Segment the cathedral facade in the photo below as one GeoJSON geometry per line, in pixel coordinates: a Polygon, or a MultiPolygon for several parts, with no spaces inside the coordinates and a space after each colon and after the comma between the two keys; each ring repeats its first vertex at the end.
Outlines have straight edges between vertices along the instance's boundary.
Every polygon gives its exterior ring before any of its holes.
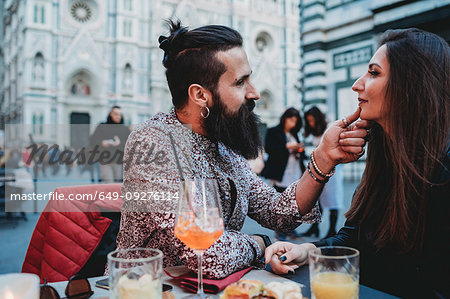
{"type": "MultiPolygon", "coordinates": [[[[243,35],[244,43],[253,72],[252,78],[262,97],[255,110],[269,126],[275,124],[286,106],[300,106],[298,86],[300,71],[299,0],[106,0],[5,0],[2,5],[2,49],[0,57],[2,66],[1,109],[4,124],[28,124],[36,141],[50,143],[65,137],[45,134],[44,125],[67,124],[91,124],[91,132],[95,125],[105,120],[113,104],[121,106],[126,124],[141,123],[157,112],[170,110],[171,99],[161,61],[163,53],[159,48],[158,37],[169,32],[164,19],[178,18],[191,28],[209,24],[222,24],[236,29],[243,35]]],[[[66,132],[61,135],[69,135],[75,132],[66,132]]],[[[89,132],[79,132],[75,134],[89,134],[89,132]]]]}
{"type": "Polygon", "coordinates": [[[411,1],[393,0],[302,0],[300,4],[301,56],[301,80],[302,99],[305,109],[314,105],[321,107],[327,114],[330,120],[338,119],[353,112],[357,106],[357,94],[351,90],[352,83],[367,71],[368,63],[378,47],[378,41],[384,31],[391,29],[397,29],[415,27],[438,34],[449,42],[450,38],[450,0],[415,0],[411,1]]]}

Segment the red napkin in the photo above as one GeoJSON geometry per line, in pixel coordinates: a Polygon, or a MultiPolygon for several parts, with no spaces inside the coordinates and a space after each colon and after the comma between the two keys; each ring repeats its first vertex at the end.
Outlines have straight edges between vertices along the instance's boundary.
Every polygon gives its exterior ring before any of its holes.
{"type": "MultiPolygon", "coordinates": [[[[225,278],[216,280],[212,279],[207,279],[203,278],[204,293],[216,294],[223,290],[229,285],[239,280],[248,272],[253,268],[249,267],[242,270],[234,273],[225,278]]],[[[166,271],[165,271],[167,275],[174,279],[179,281],[181,287],[191,292],[196,293],[198,289],[198,283],[197,274],[192,271],[182,275],[175,277],[166,271]]]]}

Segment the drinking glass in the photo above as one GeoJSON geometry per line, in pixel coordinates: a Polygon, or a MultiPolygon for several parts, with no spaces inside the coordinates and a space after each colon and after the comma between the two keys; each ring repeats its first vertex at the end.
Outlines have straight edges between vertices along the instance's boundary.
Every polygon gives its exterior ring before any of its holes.
{"type": "Polygon", "coordinates": [[[162,298],[162,290],[161,277],[163,261],[163,254],[160,250],[147,248],[133,248],[129,249],[122,249],[116,250],[108,254],[109,277],[110,293],[110,298],[115,299],[127,299],[162,298]]]}
{"type": "Polygon", "coordinates": [[[183,182],[181,188],[181,195],[179,199],[178,211],[174,230],[175,236],[196,253],[198,260],[198,293],[187,298],[207,298],[203,290],[202,269],[202,258],[203,254],[222,234],[224,230],[224,225],[219,196],[217,182],[209,179],[192,179],[183,182]]]}
{"type": "Polygon", "coordinates": [[[309,265],[310,275],[311,293],[312,299],[357,299],[359,292],[359,251],[353,248],[337,246],[326,246],[317,248],[309,252],[309,265]]]}

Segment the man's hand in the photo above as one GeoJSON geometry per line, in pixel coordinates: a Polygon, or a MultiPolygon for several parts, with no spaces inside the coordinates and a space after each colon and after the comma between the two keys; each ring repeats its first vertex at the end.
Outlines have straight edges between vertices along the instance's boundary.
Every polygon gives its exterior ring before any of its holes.
{"type": "Polygon", "coordinates": [[[307,263],[308,259],[308,252],[311,250],[316,248],[316,246],[310,243],[304,243],[299,245],[287,242],[277,242],[266,248],[265,254],[265,263],[268,264],[269,262],[274,272],[278,274],[284,274],[294,270],[307,263]]]}
{"type": "Polygon", "coordinates": [[[355,161],[361,157],[358,154],[362,153],[365,145],[365,138],[367,134],[367,128],[370,128],[370,122],[362,120],[358,120],[361,111],[359,107],[352,115],[345,118],[346,122],[342,119],[336,121],[327,129],[321,142],[315,152],[318,165],[321,170],[328,172],[336,165],[340,163],[347,163],[355,161]]]}

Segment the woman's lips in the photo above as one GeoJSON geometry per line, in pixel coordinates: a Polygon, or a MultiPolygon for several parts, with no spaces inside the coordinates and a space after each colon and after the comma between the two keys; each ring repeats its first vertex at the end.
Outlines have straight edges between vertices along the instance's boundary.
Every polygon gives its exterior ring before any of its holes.
{"type": "Polygon", "coordinates": [[[358,98],[359,104],[360,105],[364,103],[368,102],[368,101],[361,98],[358,98]]]}

